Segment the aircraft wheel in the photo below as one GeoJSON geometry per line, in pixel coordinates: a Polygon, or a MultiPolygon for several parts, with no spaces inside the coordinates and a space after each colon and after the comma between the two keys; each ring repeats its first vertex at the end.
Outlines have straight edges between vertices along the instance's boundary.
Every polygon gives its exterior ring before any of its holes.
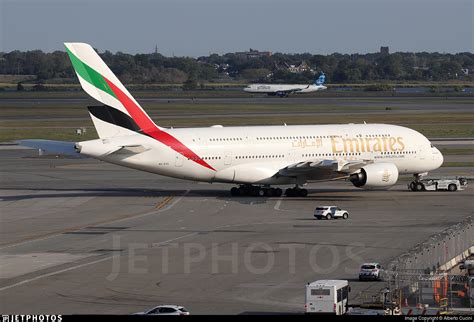
{"type": "Polygon", "coordinates": [[[295,192],[293,188],[288,188],[287,190],[286,188],[285,195],[288,197],[293,197],[295,196],[295,192]]]}
{"type": "Polygon", "coordinates": [[[424,185],[421,183],[416,183],[415,187],[416,191],[423,191],[424,189],[424,185]]]}
{"type": "Polygon", "coordinates": [[[230,192],[232,196],[236,196],[240,194],[239,188],[235,187],[232,187],[230,190],[230,192]]]}
{"type": "Polygon", "coordinates": [[[281,197],[283,191],[281,190],[283,189],[277,188],[274,190],[274,195],[277,197],[281,197]]]}
{"type": "Polygon", "coordinates": [[[299,194],[301,197],[306,197],[308,194],[308,190],[306,189],[300,189],[299,194]]]}
{"type": "Polygon", "coordinates": [[[265,193],[263,194],[267,197],[272,197],[274,194],[274,189],[272,188],[265,188],[264,191],[265,193]]]}
{"type": "Polygon", "coordinates": [[[262,197],[266,195],[266,193],[265,189],[260,188],[256,190],[256,192],[257,196],[262,197]]]}
{"type": "Polygon", "coordinates": [[[454,184],[450,184],[448,187],[448,191],[452,191],[453,192],[457,190],[457,186],[454,184]]]}

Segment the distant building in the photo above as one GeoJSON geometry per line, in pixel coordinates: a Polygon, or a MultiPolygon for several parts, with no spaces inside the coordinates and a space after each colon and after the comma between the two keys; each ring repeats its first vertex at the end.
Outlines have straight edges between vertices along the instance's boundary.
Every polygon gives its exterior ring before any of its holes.
{"type": "Polygon", "coordinates": [[[307,71],[314,72],[307,63],[303,61],[300,65],[289,65],[287,68],[288,71],[292,73],[302,73],[307,71]]]}
{"type": "Polygon", "coordinates": [[[430,68],[425,66],[420,66],[422,67],[418,66],[414,66],[413,69],[416,70],[422,70],[426,71],[430,70],[430,68]]]}
{"type": "Polygon", "coordinates": [[[389,55],[389,47],[387,46],[381,46],[380,49],[380,54],[383,55],[389,55]]]}
{"type": "Polygon", "coordinates": [[[272,52],[268,51],[260,51],[250,48],[249,51],[243,52],[236,52],[235,55],[246,59],[250,59],[262,57],[270,57],[272,54],[272,52]]]}

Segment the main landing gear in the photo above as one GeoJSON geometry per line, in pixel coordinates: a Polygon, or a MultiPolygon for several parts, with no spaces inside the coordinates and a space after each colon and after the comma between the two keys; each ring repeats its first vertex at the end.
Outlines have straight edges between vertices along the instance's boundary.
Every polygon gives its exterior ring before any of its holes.
{"type": "Polygon", "coordinates": [[[286,189],[285,194],[288,197],[305,197],[308,195],[308,191],[307,189],[303,189],[298,187],[293,187],[295,188],[290,188],[286,189]]]}
{"type": "Polygon", "coordinates": [[[235,187],[231,188],[230,192],[232,196],[248,196],[269,197],[280,197],[282,194],[282,189],[279,188],[261,187],[249,185],[243,185],[239,187],[235,187]]]}
{"type": "MultiPolygon", "coordinates": [[[[243,185],[231,188],[230,192],[232,196],[245,196],[266,197],[278,197],[282,196],[283,192],[280,188],[261,187],[250,185],[243,185]]],[[[308,193],[307,189],[303,189],[298,187],[293,187],[295,188],[290,188],[285,190],[285,196],[290,197],[307,197],[308,193]]]]}

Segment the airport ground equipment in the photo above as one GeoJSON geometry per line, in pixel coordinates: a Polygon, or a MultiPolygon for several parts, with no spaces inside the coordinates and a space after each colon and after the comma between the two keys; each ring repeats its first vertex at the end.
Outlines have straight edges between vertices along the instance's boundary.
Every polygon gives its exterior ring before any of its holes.
{"type": "Polygon", "coordinates": [[[416,180],[412,182],[408,185],[408,189],[412,191],[433,191],[444,190],[451,191],[464,190],[467,185],[467,179],[463,177],[457,177],[455,178],[425,178],[420,180],[416,180]]]}
{"type": "Polygon", "coordinates": [[[306,284],[305,297],[305,313],[314,314],[330,314],[341,315],[346,313],[348,308],[348,296],[350,291],[350,287],[347,280],[320,280],[306,284]]]}

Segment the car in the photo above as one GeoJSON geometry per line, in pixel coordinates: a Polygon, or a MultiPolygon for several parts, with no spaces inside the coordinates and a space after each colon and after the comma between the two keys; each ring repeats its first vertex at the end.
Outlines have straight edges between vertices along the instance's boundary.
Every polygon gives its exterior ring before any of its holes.
{"type": "Polygon", "coordinates": [[[349,215],[347,210],[340,209],[339,207],[335,206],[319,206],[315,209],[314,214],[314,218],[320,219],[324,218],[328,220],[333,219],[341,218],[344,219],[348,219],[349,215]]]}
{"type": "Polygon", "coordinates": [[[380,280],[381,278],[381,272],[383,271],[382,266],[378,263],[365,263],[361,265],[361,266],[359,274],[359,279],[360,281],[365,280],[380,280]]]}
{"type": "Polygon", "coordinates": [[[153,308],[149,310],[142,312],[138,312],[133,315],[189,315],[190,313],[183,306],[173,305],[161,305],[153,308]]]}

